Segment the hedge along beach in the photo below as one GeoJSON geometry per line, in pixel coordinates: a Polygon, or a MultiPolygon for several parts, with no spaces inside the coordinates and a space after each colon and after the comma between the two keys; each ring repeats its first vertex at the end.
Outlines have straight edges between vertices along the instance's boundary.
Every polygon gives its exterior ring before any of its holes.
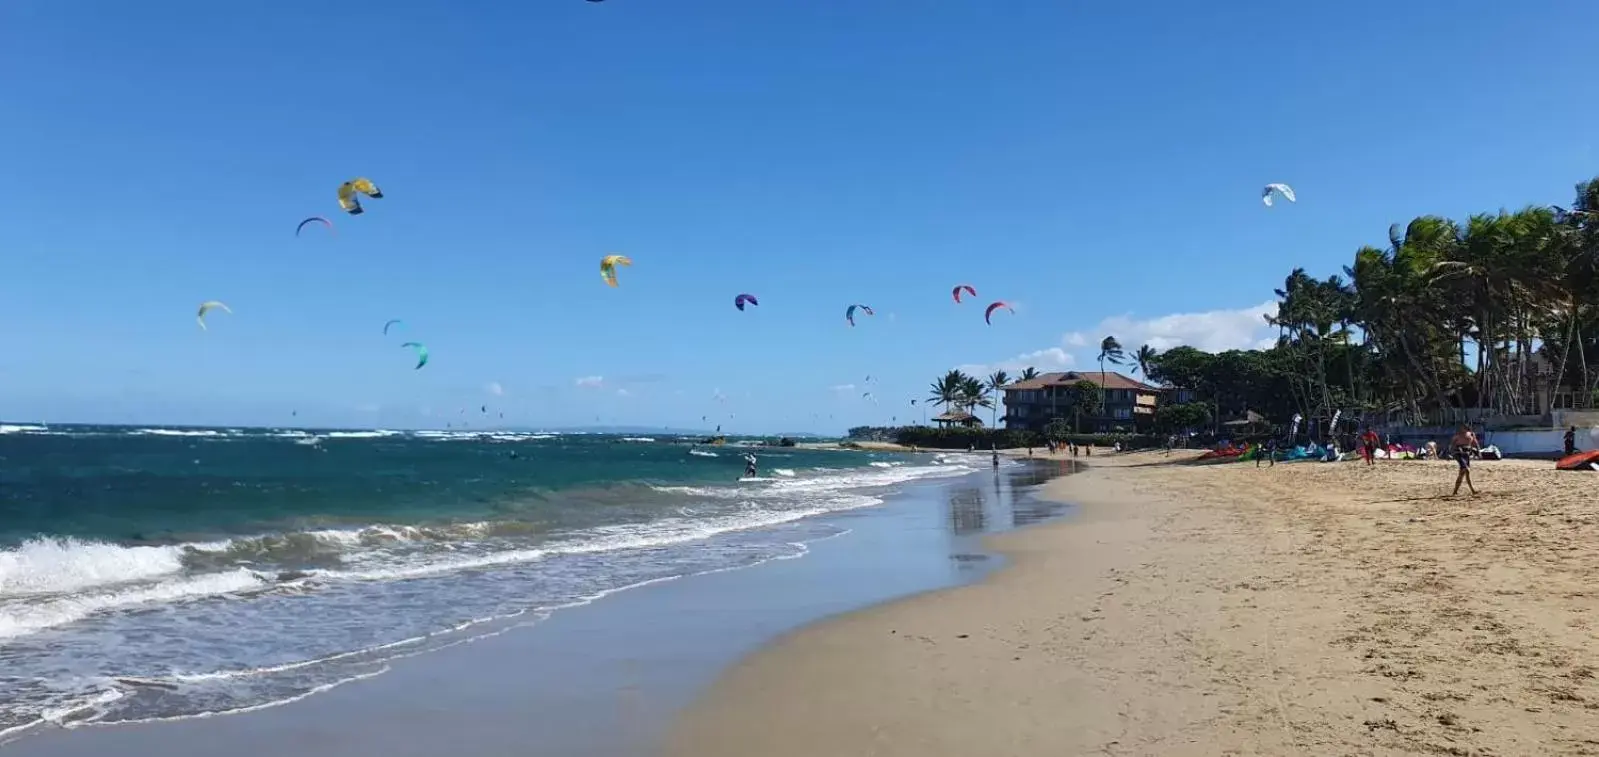
{"type": "Polygon", "coordinates": [[[1599,661],[1593,651],[1594,585],[1599,576],[1599,504],[1587,475],[1553,471],[1547,461],[1493,461],[1475,469],[1481,496],[1448,498],[1454,467],[1450,462],[1383,461],[1373,468],[1350,464],[1291,464],[1272,467],[1179,465],[1183,452],[1096,455],[1089,471],[1050,482],[1044,494],[1081,507],[1070,519],[989,539],[1012,563],[980,583],[894,602],[800,629],[733,667],[678,723],[665,753],[674,757],[752,755],[987,755],[1592,754],[1599,739],[1599,661]]]}

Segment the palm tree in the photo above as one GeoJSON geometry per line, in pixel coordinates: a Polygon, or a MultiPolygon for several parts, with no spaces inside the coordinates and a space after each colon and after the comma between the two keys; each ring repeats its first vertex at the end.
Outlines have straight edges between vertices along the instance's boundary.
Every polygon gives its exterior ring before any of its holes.
{"type": "Polygon", "coordinates": [[[1125,361],[1126,355],[1122,346],[1114,336],[1106,336],[1102,341],[1098,360],[1101,370],[1099,407],[1104,407],[1106,398],[1105,389],[1106,378],[1105,363],[1109,362],[1113,365],[1120,365],[1125,361]]]}
{"type": "Polygon", "coordinates": [[[1020,381],[1026,381],[1034,379],[1040,375],[1036,368],[1030,366],[1025,368],[1024,368],[1018,379],[1020,381]]]}
{"type": "Polygon", "coordinates": [[[929,399],[934,406],[946,408],[961,406],[965,398],[964,390],[970,377],[958,370],[951,370],[931,385],[929,399]]]}
{"type": "Polygon", "coordinates": [[[1007,372],[1003,370],[996,370],[987,379],[986,388],[991,395],[995,397],[993,404],[995,410],[991,415],[994,427],[997,427],[997,409],[999,404],[998,397],[1003,387],[1010,383],[1010,378],[1007,372]]]}
{"type": "Polygon", "coordinates": [[[1149,376],[1149,367],[1158,356],[1158,352],[1147,344],[1139,347],[1132,357],[1133,367],[1132,369],[1135,374],[1141,372],[1147,380],[1149,376]]]}
{"type": "Polygon", "coordinates": [[[985,388],[983,380],[970,376],[965,376],[961,384],[961,404],[964,410],[969,413],[977,407],[989,408],[992,404],[985,394],[985,388]]]}

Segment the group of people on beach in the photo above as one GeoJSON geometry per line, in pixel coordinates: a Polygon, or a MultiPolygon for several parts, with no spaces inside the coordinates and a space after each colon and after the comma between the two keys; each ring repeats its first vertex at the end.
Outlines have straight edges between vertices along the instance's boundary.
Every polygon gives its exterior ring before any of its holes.
{"type": "MultiPolygon", "coordinates": [[[[1448,445],[1448,452],[1458,465],[1457,477],[1451,496],[1457,495],[1463,482],[1474,496],[1477,492],[1470,478],[1470,463],[1472,458],[1480,454],[1481,445],[1470,424],[1462,424],[1451,438],[1448,445]]],[[[1366,426],[1356,439],[1358,451],[1368,467],[1374,466],[1378,450],[1388,446],[1387,441],[1370,426],[1366,426]]],[[[1264,464],[1269,467],[1274,466],[1280,446],[1277,438],[1271,438],[1262,445],[1262,453],[1255,458],[1257,468],[1264,464]]],[[[1436,441],[1430,441],[1418,451],[1418,458],[1438,458],[1438,447],[1436,441]]],[[[1575,433],[1574,428],[1566,433],[1566,445],[1570,455],[1575,433]]],[[[1337,445],[1336,440],[1328,442],[1329,454],[1336,455],[1337,445]]]]}
{"type": "Polygon", "coordinates": [[[1067,450],[1070,455],[1075,457],[1080,453],[1084,455],[1091,455],[1092,451],[1092,445],[1078,445],[1069,441],[1065,442],[1060,442],[1050,439],[1046,443],[1049,454],[1053,455],[1063,449],[1067,450]]]}

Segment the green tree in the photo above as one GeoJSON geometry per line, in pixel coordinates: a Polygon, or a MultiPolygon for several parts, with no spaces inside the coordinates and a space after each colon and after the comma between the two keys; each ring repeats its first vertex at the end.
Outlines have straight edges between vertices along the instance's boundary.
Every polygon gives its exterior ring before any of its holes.
{"type": "Polygon", "coordinates": [[[986,394],[985,387],[983,380],[970,376],[964,376],[960,386],[960,406],[969,414],[978,407],[986,408],[992,405],[986,394]]]}
{"type": "Polygon", "coordinates": [[[928,400],[935,406],[947,409],[963,407],[966,396],[965,389],[971,377],[958,370],[952,370],[931,384],[928,400]]]}
{"type": "Polygon", "coordinates": [[[1136,374],[1140,372],[1148,379],[1150,366],[1158,356],[1158,351],[1147,344],[1139,347],[1137,351],[1133,354],[1131,358],[1133,365],[1132,371],[1136,374]]]}
{"type": "Polygon", "coordinates": [[[997,428],[997,410],[1003,387],[1007,386],[1010,382],[1010,378],[1007,372],[1003,370],[996,370],[987,378],[985,387],[992,400],[994,411],[991,415],[994,419],[992,425],[997,428]]]}
{"type": "Polygon", "coordinates": [[[1036,368],[1030,366],[1025,368],[1024,368],[1019,377],[1018,381],[1026,381],[1034,379],[1040,375],[1036,368]]]}
{"type": "Polygon", "coordinates": [[[1085,380],[1080,380],[1069,386],[1066,393],[1074,418],[1074,427],[1078,433],[1082,433],[1081,424],[1082,416],[1086,414],[1091,418],[1097,415],[1103,406],[1102,397],[1102,388],[1093,381],[1085,380]]]}
{"type": "Polygon", "coordinates": [[[1097,359],[1100,367],[1100,406],[1105,404],[1104,386],[1106,382],[1105,364],[1108,362],[1113,365],[1120,365],[1125,361],[1126,355],[1122,346],[1114,336],[1107,336],[1102,339],[1097,359]]]}
{"type": "Polygon", "coordinates": [[[1157,431],[1164,434],[1178,433],[1202,429],[1208,427],[1212,420],[1210,408],[1205,403],[1179,403],[1159,407],[1156,412],[1154,426],[1157,431]]]}

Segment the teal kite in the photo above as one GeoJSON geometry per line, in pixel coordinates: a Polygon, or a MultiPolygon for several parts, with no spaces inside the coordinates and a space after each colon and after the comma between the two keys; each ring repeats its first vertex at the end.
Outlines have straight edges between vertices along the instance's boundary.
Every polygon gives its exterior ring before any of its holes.
{"type": "Polygon", "coordinates": [[[418,358],[418,361],[414,369],[419,370],[427,364],[429,359],[429,351],[423,344],[416,342],[407,342],[401,345],[404,348],[410,348],[414,349],[418,358]]]}

